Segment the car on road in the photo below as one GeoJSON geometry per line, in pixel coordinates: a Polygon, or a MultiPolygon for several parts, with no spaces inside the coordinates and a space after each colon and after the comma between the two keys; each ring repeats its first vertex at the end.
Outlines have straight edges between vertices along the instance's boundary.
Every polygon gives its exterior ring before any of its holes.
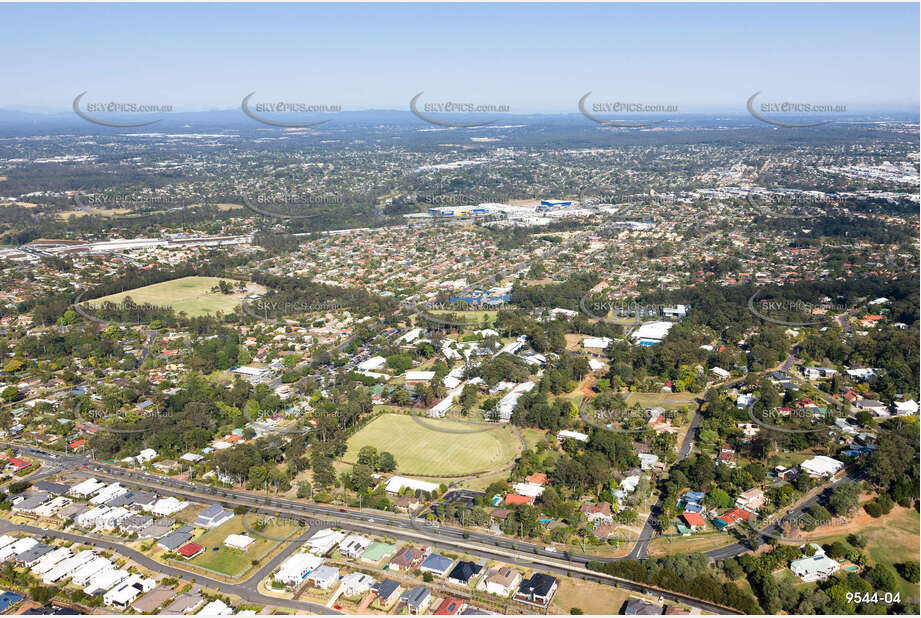
{"type": "Polygon", "coordinates": [[[550,546],[545,546],[544,549],[544,551],[552,553],[556,553],[557,551],[558,550],[554,547],[550,546]]]}

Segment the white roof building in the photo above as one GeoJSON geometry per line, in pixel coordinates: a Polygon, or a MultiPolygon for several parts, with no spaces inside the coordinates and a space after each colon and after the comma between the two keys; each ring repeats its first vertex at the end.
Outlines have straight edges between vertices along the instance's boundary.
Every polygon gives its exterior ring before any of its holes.
{"type": "Polygon", "coordinates": [[[68,493],[73,496],[85,498],[92,495],[107,485],[94,478],[90,478],[72,487],[71,488],[68,493]]]}
{"type": "Polygon", "coordinates": [[[246,535],[236,534],[229,534],[222,544],[235,549],[245,550],[256,540],[246,535]]]}
{"type": "Polygon", "coordinates": [[[834,573],[840,568],[840,564],[836,561],[826,556],[824,550],[816,544],[810,544],[815,549],[815,553],[811,556],[792,561],[790,564],[791,571],[805,582],[811,582],[824,579],[834,573]]]}
{"type": "Polygon", "coordinates": [[[404,488],[409,488],[415,490],[430,492],[436,491],[440,486],[434,483],[400,476],[394,476],[389,479],[385,488],[388,493],[397,494],[404,488]]]}
{"type": "Polygon", "coordinates": [[[88,583],[83,592],[89,595],[101,594],[114,587],[129,577],[129,572],[122,569],[108,569],[96,574],[88,583]]]}
{"type": "Polygon", "coordinates": [[[24,537],[17,540],[13,543],[9,544],[0,551],[0,563],[13,556],[17,556],[34,547],[40,543],[32,537],[24,537]]]}
{"type": "Polygon", "coordinates": [[[399,338],[397,339],[397,343],[404,343],[411,344],[422,336],[424,329],[416,327],[410,330],[399,338]]]}
{"type": "Polygon", "coordinates": [[[381,356],[374,356],[358,364],[357,368],[364,371],[374,371],[384,366],[386,362],[385,358],[381,356]]]}
{"type": "Polygon", "coordinates": [[[893,403],[894,413],[901,416],[918,414],[919,407],[918,403],[913,400],[909,400],[907,401],[897,401],[893,403]]]}
{"type": "Polygon", "coordinates": [[[107,569],[98,573],[89,582],[83,590],[87,595],[101,594],[107,590],[110,590],[127,579],[130,574],[123,569],[107,569]]]}
{"type": "Polygon", "coordinates": [[[366,574],[358,572],[351,572],[341,579],[340,589],[345,597],[356,597],[367,593],[376,582],[374,578],[366,574]]]}
{"type": "Polygon", "coordinates": [[[360,556],[372,543],[372,539],[359,535],[349,535],[339,543],[339,551],[344,555],[353,558],[360,556]]]}
{"type": "Polygon", "coordinates": [[[583,442],[588,442],[588,435],[578,432],[570,430],[560,430],[557,434],[557,438],[561,440],[564,439],[572,439],[583,442]]]}
{"type": "Polygon", "coordinates": [[[812,476],[822,477],[826,478],[832,476],[844,468],[845,464],[842,462],[827,456],[817,456],[801,463],[800,466],[803,470],[812,476]]]}
{"type": "Polygon", "coordinates": [[[654,454],[641,453],[637,455],[641,462],[641,468],[644,470],[648,470],[653,468],[659,461],[659,457],[654,454]]]}
{"type": "Polygon", "coordinates": [[[153,459],[157,456],[157,452],[153,449],[148,448],[141,451],[135,458],[138,463],[142,464],[147,462],[153,459]]]}
{"type": "Polygon", "coordinates": [[[105,593],[103,600],[104,604],[121,608],[125,608],[140,595],[154,588],[156,584],[155,580],[143,577],[135,574],[130,576],[120,584],[105,593]]]}
{"type": "Polygon", "coordinates": [[[406,371],[403,377],[406,382],[417,382],[428,381],[432,380],[435,376],[435,371],[406,371]]]}
{"type": "Polygon", "coordinates": [[[108,559],[101,557],[96,557],[80,567],[72,574],[72,582],[78,586],[85,586],[92,578],[103,570],[112,568],[112,564],[108,559]]]}
{"type": "Polygon", "coordinates": [[[549,311],[550,315],[555,318],[561,316],[567,318],[571,318],[577,316],[578,312],[570,310],[563,308],[554,308],[549,311]]]}
{"type": "Polygon", "coordinates": [[[234,610],[222,601],[218,599],[207,603],[198,613],[198,615],[207,616],[211,616],[232,615],[234,610]]]}
{"type": "Polygon", "coordinates": [[[151,512],[157,515],[164,516],[169,516],[186,508],[190,504],[187,502],[181,501],[173,497],[159,499],[151,508],[151,512]]]}
{"type": "Polygon", "coordinates": [[[340,541],[346,537],[345,533],[327,528],[319,530],[306,541],[305,546],[312,554],[321,556],[327,554],[333,547],[337,546],[340,541]]]}
{"type": "Polygon", "coordinates": [[[543,486],[533,483],[515,483],[513,486],[513,490],[516,494],[535,498],[541,496],[544,490],[543,486]]]}
{"type": "Polygon", "coordinates": [[[631,334],[631,338],[637,341],[660,341],[665,338],[670,330],[674,326],[674,322],[660,321],[654,321],[643,324],[631,334]]]}
{"type": "Polygon", "coordinates": [[[510,422],[513,412],[523,394],[532,390],[537,385],[533,382],[526,382],[517,385],[498,402],[499,421],[504,422],[510,422]]]}
{"type": "Polygon", "coordinates": [[[98,491],[94,497],[89,502],[90,504],[97,505],[102,504],[115,497],[125,494],[128,490],[120,485],[117,481],[98,491]]]}
{"type": "Polygon", "coordinates": [[[54,583],[61,579],[69,576],[82,566],[96,557],[95,553],[91,551],[82,551],[69,558],[61,561],[50,570],[44,574],[42,580],[44,584],[49,585],[54,583]]]}
{"type": "Polygon", "coordinates": [[[587,349],[606,349],[612,341],[612,339],[605,337],[586,337],[582,342],[583,347],[587,349]]]}
{"type": "Polygon", "coordinates": [[[37,564],[33,565],[30,569],[33,575],[40,576],[51,570],[56,565],[62,561],[71,557],[71,552],[69,548],[61,547],[53,550],[41,558],[37,564]]]}
{"type": "Polygon", "coordinates": [[[304,552],[300,552],[295,554],[283,562],[279,570],[274,576],[274,580],[286,585],[291,586],[298,584],[313,570],[323,564],[324,560],[317,556],[304,552]]]}

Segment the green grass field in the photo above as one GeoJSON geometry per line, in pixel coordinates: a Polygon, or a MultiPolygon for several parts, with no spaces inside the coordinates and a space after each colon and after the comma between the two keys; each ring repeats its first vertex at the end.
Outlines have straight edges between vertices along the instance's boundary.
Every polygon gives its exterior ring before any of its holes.
{"type": "MultiPolygon", "coordinates": [[[[242,516],[235,516],[233,519],[193,540],[207,548],[204,553],[189,561],[188,564],[202,567],[223,573],[230,577],[241,576],[251,565],[251,561],[262,556],[273,547],[279,544],[279,541],[257,534],[246,529],[242,516]],[[223,545],[224,539],[231,534],[244,534],[256,540],[244,551],[229,548],[223,545]],[[214,551],[213,547],[219,547],[219,551],[214,551]]],[[[289,525],[269,525],[261,532],[267,536],[283,538],[302,529],[289,523],[289,525]]],[[[247,522],[251,528],[256,525],[259,517],[255,515],[247,515],[247,522]]]]}
{"type": "MultiPolygon", "coordinates": [[[[219,284],[221,278],[211,277],[191,276],[151,285],[89,301],[83,304],[94,306],[107,301],[120,304],[128,297],[137,305],[147,304],[172,307],[176,313],[185,312],[188,316],[193,317],[221,312],[228,315],[240,304],[246,293],[221,294],[212,292],[211,288],[219,284]]],[[[239,282],[227,280],[235,291],[239,282]]]]}
{"type": "Polygon", "coordinates": [[[373,445],[379,451],[388,451],[395,456],[399,473],[436,476],[441,475],[451,476],[470,474],[475,472],[496,470],[510,464],[519,453],[520,443],[509,426],[498,426],[487,431],[460,434],[438,431],[437,428],[466,431],[478,429],[482,426],[429,419],[420,419],[427,427],[408,415],[381,415],[349,439],[345,462],[356,462],[360,448],[373,445]]]}
{"type": "Polygon", "coordinates": [[[626,397],[627,406],[631,406],[636,403],[644,407],[654,407],[659,406],[669,409],[679,409],[686,406],[690,411],[696,410],[695,394],[685,392],[681,393],[642,393],[634,392],[628,394],[626,397]]]}

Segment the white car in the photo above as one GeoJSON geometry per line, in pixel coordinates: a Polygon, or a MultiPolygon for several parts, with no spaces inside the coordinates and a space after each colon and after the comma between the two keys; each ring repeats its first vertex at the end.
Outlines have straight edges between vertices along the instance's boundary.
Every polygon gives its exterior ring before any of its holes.
{"type": "Polygon", "coordinates": [[[558,550],[554,547],[550,546],[545,546],[544,549],[547,552],[556,553],[557,551],[558,550]]]}

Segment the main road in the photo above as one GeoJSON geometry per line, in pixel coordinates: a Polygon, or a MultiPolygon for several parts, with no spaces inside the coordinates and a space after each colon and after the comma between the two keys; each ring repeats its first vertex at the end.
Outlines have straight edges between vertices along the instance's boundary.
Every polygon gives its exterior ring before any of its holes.
{"type": "MultiPolygon", "coordinates": [[[[88,473],[159,493],[232,508],[239,505],[247,506],[253,511],[305,521],[312,526],[331,526],[429,544],[443,549],[511,563],[560,575],[572,576],[643,593],[651,591],[667,599],[687,604],[714,613],[739,613],[734,610],[685,595],[590,570],[587,565],[593,561],[604,562],[631,558],[608,558],[561,551],[486,533],[447,527],[435,528],[411,518],[399,517],[387,512],[368,509],[360,510],[331,507],[225,488],[220,488],[122,468],[84,456],[65,455],[23,445],[0,443],[19,450],[25,454],[74,469],[86,469],[88,473]]],[[[255,588],[245,589],[258,583],[253,577],[232,590],[220,582],[222,589],[238,594],[253,595],[255,588]]],[[[36,528],[43,534],[63,534],[36,528]]],[[[284,600],[268,597],[278,606],[284,600]]]]}

